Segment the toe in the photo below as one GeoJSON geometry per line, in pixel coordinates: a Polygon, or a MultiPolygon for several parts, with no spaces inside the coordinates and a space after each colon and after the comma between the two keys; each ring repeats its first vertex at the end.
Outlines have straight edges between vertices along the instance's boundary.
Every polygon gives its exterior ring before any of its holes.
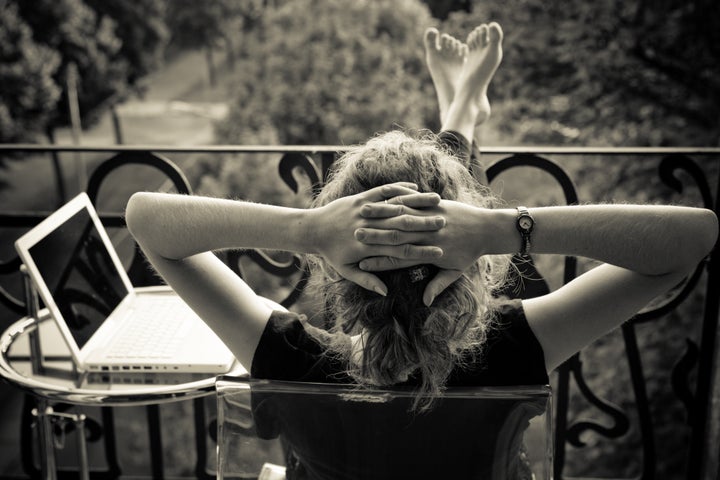
{"type": "Polygon", "coordinates": [[[487,38],[487,24],[482,24],[474,29],[468,36],[467,43],[470,49],[482,48],[487,42],[485,39],[487,38]]]}
{"type": "Polygon", "coordinates": [[[453,39],[453,53],[457,55],[460,55],[462,50],[463,43],[458,40],[454,38],[453,39]]]}
{"type": "Polygon", "coordinates": [[[463,58],[467,57],[469,50],[468,45],[464,43],[461,42],[461,46],[458,52],[458,56],[462,58],[463,58]]]}
{"type": "Polygon", "coordinates": [[[440,45],[442,50],[451,50],[453,45],[453,40],[451,36],[447,34],[442,34],[440,38],[440,45]]]}
{"type": "Polygon", "coordinates": [[[439,33],[437,29],[433,27],[429,27],[425,32],[424,39],[426,49],[433,49],[438,50],[438,39],[439,33]]]}
{"type": "Polygon", "coordinates": [[[489,26],[488,31],[489,29],[489,35],[488,33],[490,43],[495,44],[501,42],[503,38],[503,33],[501,28],[499,24],[493,21],[489,26]]]}
{"type": "Polygon", "coordinates": [[[488,45],[489,41],[488,27],[485,23],[479,27],[478,38],[478,42],[481,48],[485,47],[488,45]]]}

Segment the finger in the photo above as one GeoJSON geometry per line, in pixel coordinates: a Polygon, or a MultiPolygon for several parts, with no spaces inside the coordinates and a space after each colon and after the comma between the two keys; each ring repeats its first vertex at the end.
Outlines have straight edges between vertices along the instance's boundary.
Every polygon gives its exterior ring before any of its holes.
{"type": "Polygon", "coordinates": [[[426,260],[418,259],[399,259],[395,257],[379,256],[377,257],[370,257],[362,260],[359,264],[360,268],[365,271],[375,271],[375,272],[392,270],[414,266],[426,263],[428,262],[426,260]]]}
{"type": "Polygon", "coordinates": [[[373,188],[364,192],[363,197],[366,200],[372,202],[381,202],[387,199],[400,195],[404,195],[416,193],[418,188],[416,184],[408,182],[395,182],[397,183],[388,184],[373,188]]]}
{"type": "Polygon", "coordinates": [[[429,307],[433,302],[435,298],[449,286],[462,276],[462,271],[458,270],[440,270],[437,274],[428,284],[425,289],[423,296],[423,303],[429,307]]]}
{"type": "Polygon", "coordinates": [[[359,267],[363,270],[379,270],[374,266],[377,264],[382,266],[382,270],[397,268],[422,263],[432,263],[443,256],[443,249],[433,246],[422,246],[405,244],[394,246],[372,246],[367,248],[365,258],[359,262],[359,267]],[[386,258],[386,260],[378,260],[376,259],[386,258]],[[414,263],[404,261],[414,261],[414,263]]]}
{"type": "Polygon", "coordinates": [[[387,287],[378,277],[371,273],[360,270],[358,267],[352,266],[346,266],[338,270],[341,275],[348,280],[366,289],[374,292],[385,297],[387,294],[387,287]]]}
{"type": "MultiPolygon", "coordinates": [[[[436,211],[432,210],[433,205],[431,204],[417,208],[408,205],[392,203],[397,197],[386,202],[370,203],[363,205],[360,211],[360,215],[365,218],[389,218],[403,215],[428,216],[437,215],[436,211]]],[[[432,198],[428,203],[433,202],[432,198]]]]}
{"type": "Polygon", "coordinates": [[[359,228],[354,233],[355,239],[366,245],[385,245],[394,246],[407,244],[419,246],[425,246],[438,243],[436,235],[434,234],[437,229],[417,232],[406,232],[396,229],[385,229],[359,228]]]}
{"type": "Polygon", "coordinates": [[[387,199],[387,204],[396,204],[403,205],[414,208],[427,208],[436,206],[441,202],[441,198],[437,193],[431,192],[427,192],[423,193],[418,193],[402,195],[387,199]]]}
{"type": "Polygon", "coordinates": [[[375,244],[396,245],[404,243],[423,244],[433,243],[435,236],[434,234],[439,231],[445,226],[446,222],[443,217],[422,217],[405,216],[377,221],[369,221],[366,225],[355,230],[354,235],[357,240],[366,244],[375,244]]]}

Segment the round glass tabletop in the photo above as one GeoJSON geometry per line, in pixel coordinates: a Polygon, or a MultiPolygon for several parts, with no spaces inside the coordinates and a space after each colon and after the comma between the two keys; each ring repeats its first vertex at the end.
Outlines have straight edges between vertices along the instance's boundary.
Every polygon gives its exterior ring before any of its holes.
{"type": "MultiPolygon", "coordinates": [[[[164,403],[205,396],[214,393],[216,374],[196,373],[128,371],[96,372],[77,372],[69,351],[52,320],[47,314],[40,316],[39,322],[27,316],[12,325],[0,336],[0,375],[10,383],[32,394],[53,401],[96,406],[142,405],[164,403]],[[42,362],[31,354],[31,336],[36,336],[39,340],[42,362]]],[[[240,376],[248,372],[237,362],[226,375],[240,376]]]]}

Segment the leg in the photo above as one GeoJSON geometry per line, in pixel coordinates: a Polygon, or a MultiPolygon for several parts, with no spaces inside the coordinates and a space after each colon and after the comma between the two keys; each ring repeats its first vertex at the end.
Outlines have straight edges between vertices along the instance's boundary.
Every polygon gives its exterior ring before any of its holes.
{"type": "MultiPolygon", "coordinates": [[[[484,169],[479,162],[479,151],[476,144],[480,127],[490,115],[490,106],[487,97],[487,86],[502,57],[501,45],[502,31],[497,23],[477,27],[467,38],[473,50],[473,64],[470,68],[482,68],[483,72],[464,72],[469,54],[469,46],[447,34],[440,35],[436,28],[426,30],[424,40],[427,64],[438,98],[441,122],[445,130],[454,130],[440,135],[441,142],[450,148],[462,163],[466,165],[480,183],[486,185],[488,184],[484,169]],[[450,128],[453,118],[448,122],[448,112],[462,80],[472,78],[478,91],[477,106],[473,135],[468,135],[466,126],[463,122],[463,133],[450,128]],[[469,138],[474,140],[471,146],[469,138]]],[[[461,109],[456,109],[456,114],[462,115],[461,109]]],[[[466,90],[474,87],[466,85],[466,90]]]]}
{"type": "Polygon", "coordinates": [[[456,89],[456,85],[460,77],[468,52],[468,47],[461,41],[447,34],[440,35],[436,28],[428,28],[425,33],[424,40],[427,66],[429,71],[437,94],[441,123],[444,123],[448,109],[454,98],[456,89]]]}
{"type": "Polygon", "coordinates": [[[455,94],[447,110],[443,123],[442,129],[456,132],[467,139],[472,139],[476,124],[484,122],[490,116],[490,106],[487,96],[487,87],[502,58],[502,31],[496,22],[489,25],[482,25],[473,30],[468,37],[468,54],[456,85],[455,94]]]}

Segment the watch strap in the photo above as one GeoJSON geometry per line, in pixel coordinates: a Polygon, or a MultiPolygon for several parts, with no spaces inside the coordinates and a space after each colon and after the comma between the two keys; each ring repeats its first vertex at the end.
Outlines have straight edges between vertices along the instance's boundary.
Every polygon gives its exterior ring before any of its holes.
{"type": "Polygon", "coordinates": [[[533,218],[530,214],[526,206],[516,206],[517,213],[516,226],[521,235],[522,245],[519,253],[521,256],[525,256],[529,255],[531,244],[531,234],[534,222],[533,218]],[[530,229],[524,228],[521,224],[521,218],[528,218],[532,221],[530,229]]]}

